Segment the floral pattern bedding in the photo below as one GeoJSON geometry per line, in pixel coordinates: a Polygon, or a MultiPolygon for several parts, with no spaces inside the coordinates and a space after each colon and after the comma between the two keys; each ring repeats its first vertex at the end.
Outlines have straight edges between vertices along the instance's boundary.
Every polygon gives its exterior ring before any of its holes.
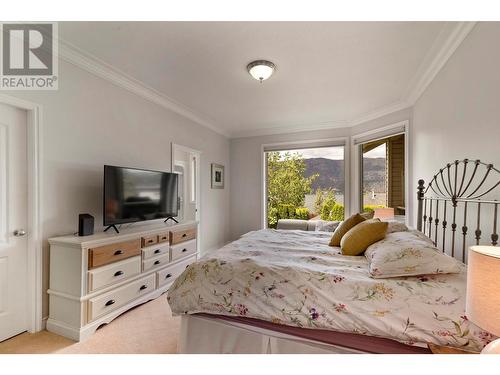
{"type": "Polygon", "coordinates": [[[461,264],[461,273],[385,279],[370,278],[366,256],[342,256],[339,248],[328,247],[331,233],[298,231],[262,230],[249,233],[220,249],[205,256],[187,268],[177,279],[169,290],[168,299],[174,315],[185,314],[206,313],[249,317],[292,326],[323,329],[382,337],[413,345],[428,343],[461,347],[471,350],[479,350],[495,337],[472,324],[465,315],[466,266],[461,264]]]}

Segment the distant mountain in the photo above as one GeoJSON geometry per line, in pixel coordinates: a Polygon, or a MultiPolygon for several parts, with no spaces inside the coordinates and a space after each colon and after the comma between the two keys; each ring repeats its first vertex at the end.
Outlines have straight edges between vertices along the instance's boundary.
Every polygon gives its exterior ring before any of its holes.
{"type": "Polygon", "coordinates": [[[324,190],[332,187],[339,191],[344,192],[344,160],[335,160],[323,158],[312,158],[310,159],[305,159],[306,168],[305,175],[307,177],[319,172],[319,176],[315,179],[312,185],[313,191],[315,191],[319,188],[324,190]]]}
{"type": "MultiPolygon", "coordinates": [[[[320,176],[316,178],[312,186],[314,192],[317,188],[324,189],[334,188],[340,192],[344,192],[344,160],[335,160],[323,158],[312,158],[308,159],[304,159],[306,166],[305,176],[308,177],[318,172],[320,176]]],[[[385,158],[365,158],[364,163],[365,190],[380,192],[385,190],[385,158]]]]}
{"type": "Polygon", "coordinates": [[[386,158],[364,158],[363,161],[363,166],[364,190],[369,191],[382,192],[386,190],[386,178],[385,174],[386,168],[386,158]]]}

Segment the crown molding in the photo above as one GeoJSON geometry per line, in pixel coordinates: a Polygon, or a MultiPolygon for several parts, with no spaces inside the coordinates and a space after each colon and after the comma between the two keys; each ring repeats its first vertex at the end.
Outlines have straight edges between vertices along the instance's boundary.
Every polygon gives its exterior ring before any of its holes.
{"type": "Polygon", "coordinates": [[[446,63],[472,30],[477,22],[454,22],[446,25],[441,31],[410,83],[408,88],[400,100],[396,102],[367,113],[350,121],[346,121],[326,122],[322,124],[297,125],[293,127],[263,128],[254,130],[231,133],[231,138],[238,138],[267,135],[291,133],[346,127],[353,127],[382,117],[413,106],[446,63]]]}
{"type": "Polygon", "coordinates": [[[303,124],[288,126],[280,126],[255,129],[244,131],[230,132],[230,138],[241,138],[261,136],[269,135],[286,134],[296,133],[308,131],[314,131],[334,129],[349,127],[350,123],[347,121],[331,121],[327,122],[318,123],[310,124],[303,124]]]}
{"type": "Polygon", "coordinates": [[[109,64],[65,41],[59,39],[59,56],[64,60],[135,94],[153,103],[157,104],[215,132],[228,138],[238,138],[321,130],[356,126],[381,117],[413,106],[435,78],[439,72],[475,26],[477,22],[454,22],[446,25],[440,33],[399,101],[372,111],[352,120],[329,121],[321,123],[274,127],[273,126],[245,131],[227,132],[214,125],[213,122],[198,114],[193,110],[121,71],[109,64]]]}
{"type": "Polygon", "coordinates": [[[353,127],[382,117],[399,111],[408,108],[412,106],[412,104],[405,100],[401,100],[397,102],[381,108],[377,109],[357,118],[349,123],[349,126],[353,127]]]}
{"type": "Polygon", "coordinates": [[[410,107],[413,105],[405,100],[402,100],[387,106],[382,107],[366,114],[351,121],[344,121],[340,120],[321,123],[305,124],[282,127],[274,127],[262,128],[245,131],[231,132],[229,135],[231,139],[236,138],[243,138],[260,136],[271,135],[286,134],[303,132],[345,128],[350,128],[382,117],[410,107]]]}
{"type": "Polygon", "coordinates": [[[134,78],[119,70],[113,66],[107,63],[69,43],[59,38],[59,57],[65,61],[85,70],[118,86],[155,104],[159,105],[180,115],[219,134],[229,138],[229,134],[212,123],[212,122],[197,114],[191,109],[184,105],[174,100],[134,78]]]}
{"type": "Polygon", "coordinates": [[[429,51],[406,92],[405,99],[410,105],[414,105],[427,88],[457,49],[462,43],[478,22],[457,22],[444,27],[434,44],[429,51]]]}

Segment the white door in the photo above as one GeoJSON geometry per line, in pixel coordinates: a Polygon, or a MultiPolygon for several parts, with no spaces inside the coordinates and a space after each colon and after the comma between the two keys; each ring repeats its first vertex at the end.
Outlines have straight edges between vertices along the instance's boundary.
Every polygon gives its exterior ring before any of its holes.
{"type": "Polygon", "coordinates": [[[27,330],[27,236],[25,232],[27,228],[27,117],[26,111],[0,103],[0,341],[1,341],[27,330]]]}

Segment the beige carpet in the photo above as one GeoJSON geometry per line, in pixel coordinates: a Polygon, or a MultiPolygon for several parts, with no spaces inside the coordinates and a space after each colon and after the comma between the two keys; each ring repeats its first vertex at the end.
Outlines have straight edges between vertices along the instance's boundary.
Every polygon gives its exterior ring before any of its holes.
{"type": "Polygon", "coordinates": [[[177,342],[180,326],[180,318],[173,318],[164,293],[161,297],[130,310],[114,320],[109,324],[102,327],[86,341],[78,343],[47,331],[43,331],[35,334],[24,333],[15,337],[0,343],[0,353],[7,354],[40,354],[44,353],[65,354],[116,354],[135,353],[140,354],[177,353],[177,342]]]}

